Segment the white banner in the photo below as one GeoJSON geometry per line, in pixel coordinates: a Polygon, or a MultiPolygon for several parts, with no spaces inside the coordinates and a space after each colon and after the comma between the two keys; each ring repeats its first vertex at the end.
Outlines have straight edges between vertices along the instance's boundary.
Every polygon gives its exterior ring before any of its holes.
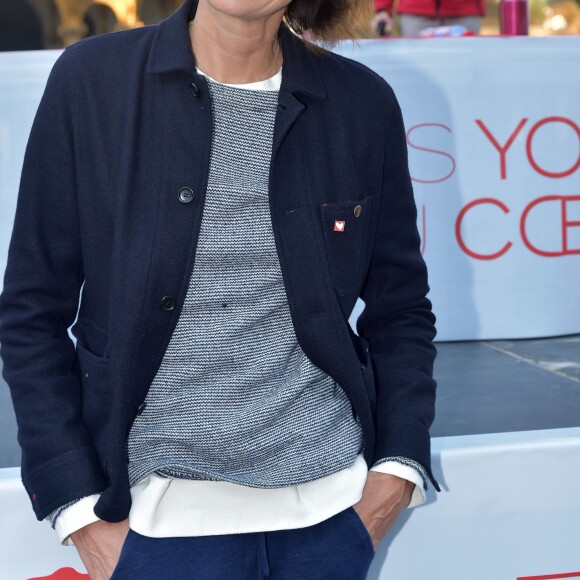
{"type": "Polygon", "coordinates": [[[576,72],[580,58],[580,40],[576,37],[544,38],[497,38],[473,37],[418,40],[362,40],[354,50],[350,42],[336,51],[362,62],[383,76],[393,87],[402,106],[407,131],[411,172],[417,201],[424,258],[429,266],[432,305],[438,320],[438,340],[501,339],[571,334],[580,332],[580,302],[577,296],[580,279],[580,78],[576,72]]]}
{"type": "MultiPolygon", "coordinates": [[[[444,490],[438,495],[430,488],[427,504],[404,512],[380,545],[369,572],[368,580],[543,580],[565,578],[580,578],[580,556],[578,526],[580,519],[580,495],[577,490],[580,479],[580,428],[433,439],[433,463],[435,475],[444,490]]],[[[20,580],[48,576],[60,571],[53,580],[75,580],[79,575],[61,569],[71,567],[80,572],[84,570],[74,548],[59,546],[55,534],[46,523],[38,523],[18,478],[18,470],[0,470],[0,579],[20,580]]]]}
{"type": "MultiPolygon", "coordinates": [[[[580,42],[576,37],[544,38],[468,38],[416,40],[361,40],[357,49],[349,43],[335,50],[369,65],[392,84],[401,102],[407,128],[411,171],[415,188],[424,256],[429,266],[431,297],[438,320],[438,340],[461,340],[534,337],[580,333],[580,302],[576,296],[580,280],[580,113],[577,97],[580,93],[580,75],[573,74],[580,59],[580,42]]],[[[60,51],[0,53],[0,272],[4,267],[24,149],[36,107],[50,69],[60,51]]]]}

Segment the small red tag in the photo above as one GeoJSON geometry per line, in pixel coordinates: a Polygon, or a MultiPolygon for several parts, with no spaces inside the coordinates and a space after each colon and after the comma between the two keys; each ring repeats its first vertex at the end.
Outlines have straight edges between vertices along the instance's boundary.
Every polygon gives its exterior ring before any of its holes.
{"type": "Polygon", "coordinates": [[[334,225],[334,231],[341,232],[343,232],[345,228],[345,221],[335,220],[334,225]]]}
{"type": "Polygon", "coordinates": [[[33,492],[31,498],[34,502],[37,499],[37,495],[34,493],[33,492]]]}

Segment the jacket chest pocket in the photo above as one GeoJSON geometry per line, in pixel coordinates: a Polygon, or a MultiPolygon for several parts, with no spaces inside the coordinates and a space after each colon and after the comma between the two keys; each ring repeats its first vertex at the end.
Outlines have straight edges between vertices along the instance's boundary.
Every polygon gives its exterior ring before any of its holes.
{"type": "Polygon", "coordinates": [[[347,295],[358,289],[362,283],[363,268],[366,261],[366,249],[369,239],[371,195],[358,200],[337,202],[321,204],[320,208],[327,256],[334,286],[339,295],[347,295]]]}

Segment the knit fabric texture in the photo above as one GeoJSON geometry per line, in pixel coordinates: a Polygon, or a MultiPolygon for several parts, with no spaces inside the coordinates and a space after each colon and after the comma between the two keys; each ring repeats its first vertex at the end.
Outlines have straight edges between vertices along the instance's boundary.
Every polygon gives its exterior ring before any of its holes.
{"type": "Polygon", "coordinates": [[[415,461],[409,458],[401,456],[390,456],[379,460],[374,463],[372,467],[378,466],[386,462],[393,461],[409,467],[413,468],[418,471],[421,477],[423,485],[423,488],[426,492],[428,488],[428,476],[425,470],[422,465],[415,461]]]}
{"type": "Polygon", "coordinates": [[[152,472],[171,477],[228,481],[253,487],[272,488],[292,485],[316,479],[350,466],[363,446],[362,430],[346,394],[333,378],[314,365],[300,348],[293,327],[272,229],[268,197],[268,182],[278,91],[255,91],[224,85],[208,79],[213,115],[213,127],[208,184],[193,272],[180,316],[161,363],[147,395],[144,412],[136,418],[128,438],[129,476],[131,485],[152,472]]]}
{"type": "Polygon", "coordinates": [[[56,525],[56,522],[58,518],[64,510],[80,501],[80,500],[84,498],[78,498],[61,506],[49,514],[46,519],[48,520],[52,528],[54,529],[56,525]]]}

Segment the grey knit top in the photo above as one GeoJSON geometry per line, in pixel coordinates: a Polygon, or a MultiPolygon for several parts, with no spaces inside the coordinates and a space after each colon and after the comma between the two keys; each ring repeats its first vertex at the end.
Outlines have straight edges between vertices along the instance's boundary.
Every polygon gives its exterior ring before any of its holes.
{"type": "Polygon", "coordinates": [[[352,465],[363,444],[362,429],[342,388],[328,375],[311,362],[299,346],[293,327],[271,226],[268,197],[268,180],[278,91],[256,91],[225,85],[208,78],[213,117],[209,178],[193,272],[180,317],[145,401],[145,411],[136,418],[128,438],[129,476],[131,485],[152,472],[171,477],[228,481],[254,487],[269,488],[287,486],[319,478],[352,465]]]}

